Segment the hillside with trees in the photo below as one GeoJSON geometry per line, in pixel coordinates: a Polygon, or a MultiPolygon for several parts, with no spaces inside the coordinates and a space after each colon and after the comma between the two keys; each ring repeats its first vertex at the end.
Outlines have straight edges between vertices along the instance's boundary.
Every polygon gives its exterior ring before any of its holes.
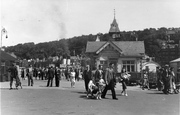
{"type": "MultiPolygon", "coordinates": [[[[77,55],[81,55],[81,56],[85,55],[85,50],[87,41],[95,41],[97,37],[97,35],[95,35],[89,34],[91,35],[87,35],[77,36],[72,38],[66,39],[61,39],[57,41],[46,42],[37,44],[31,43],[20,44],[13,46],[8,47],[4,47],[6,52],[14,52],[14,54],[18,56],[19,59],[38,59],[36,58],[42,59],[55,56],[60,56],[67,57],[77,55]]],[[[121,32],[121,40],[124,41],[133,41],[137,40],[140,41],[144,41],[145,47],[145,52],[148,56],[153,57],[158,57],[158,53],[164,44],[166,44],[168,41],[170,39],[174,41],[174,44],[178,44],[180,39],[180,28],[167,28],[163,27],[158,29],[152,28],[136,31],[130,31],[126,32],[126,31],[121,32]]],[[[107,41],[110,37],[108,33],[103,34],[101,32],[99,35],[101,41],[107,41]]]]}

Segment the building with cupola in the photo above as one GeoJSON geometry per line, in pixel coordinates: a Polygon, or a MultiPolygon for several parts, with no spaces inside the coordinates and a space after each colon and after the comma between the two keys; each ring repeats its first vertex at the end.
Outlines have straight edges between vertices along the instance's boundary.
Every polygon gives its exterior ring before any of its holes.
{"type": "Polygon", "coordinates": [[[119,41],[121,37],[120,32],[117,21],[116,22],[115,14],[114,17],[113,21],[110,26],[109,35],[110,35],[112,39],[111,40],[115,41],[119,41]]]}
{"type": "Polygon", "coordinates": [[[104,69],[108,67],[109,63],[113,63],[115,66],[115,71],[118,73],[120,73],[122,68],[124,67],[129,72],[140,72],[142,68],[142,60],[145,55],[145,51],[144,42],[142,41],[121,41],[121,37],[120,30],[118,26],[118,24],[114,14],[114,18],[113,21],[110,26],[109,33],[109,35],[112,37],[106,41],[100,41],[97,37],[96,41],[88,41],[86,47],[86,52],[87,56],[91,59],[91,64],[90,62],[91,67],[98,67],[99,65],[103,65],[104,69]]]}

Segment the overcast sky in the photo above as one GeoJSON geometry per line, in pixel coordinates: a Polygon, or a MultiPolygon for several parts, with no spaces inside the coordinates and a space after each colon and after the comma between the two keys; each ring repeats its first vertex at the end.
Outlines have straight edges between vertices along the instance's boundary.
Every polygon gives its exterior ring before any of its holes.
{"type": "Polygon", "coordinates": [[[85,35],[101,33],[108,33],[109,29],[114,17],[114,8],[115,10],[117,23],[118,21],[120,31],[125,31],[142,30],[146,28],[175,27],[180,27],[180,0],[1,0],[1,25],[7,29],[8,33],[8,40],[3,35],[3,40],[2,45],[7,46],[16,45],[20,43],[32,42],[37,43],[58,40],[62,38],[72,38],[70,37],[85,35]]]}

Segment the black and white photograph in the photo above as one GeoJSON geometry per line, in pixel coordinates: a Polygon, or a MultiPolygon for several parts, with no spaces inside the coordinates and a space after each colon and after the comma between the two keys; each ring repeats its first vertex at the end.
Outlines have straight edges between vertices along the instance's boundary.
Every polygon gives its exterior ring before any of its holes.
{"type": "Polygon", "coordinates": [[[180,0],[1,0],[0,6],[1,28],[0,53],[0,115],[180,115],[180,0]]]}

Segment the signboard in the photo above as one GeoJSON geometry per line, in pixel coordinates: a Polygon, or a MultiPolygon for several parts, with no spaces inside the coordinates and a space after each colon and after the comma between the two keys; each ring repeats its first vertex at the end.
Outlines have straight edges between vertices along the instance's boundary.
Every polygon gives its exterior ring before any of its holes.
{"type": "Polygon", "coordinates": [[[55,67],[55,64],[49,64],[49,67],[55,67]]]}
{"type": "Polygon", "coordinates": [[[5,62],[1,62],[1,66],[5,66],[5,62]]]}
{"type": "Polygon", "coordinates": [[[66,64],[60,64],[60,68],[66,68],[66,64]]]}

